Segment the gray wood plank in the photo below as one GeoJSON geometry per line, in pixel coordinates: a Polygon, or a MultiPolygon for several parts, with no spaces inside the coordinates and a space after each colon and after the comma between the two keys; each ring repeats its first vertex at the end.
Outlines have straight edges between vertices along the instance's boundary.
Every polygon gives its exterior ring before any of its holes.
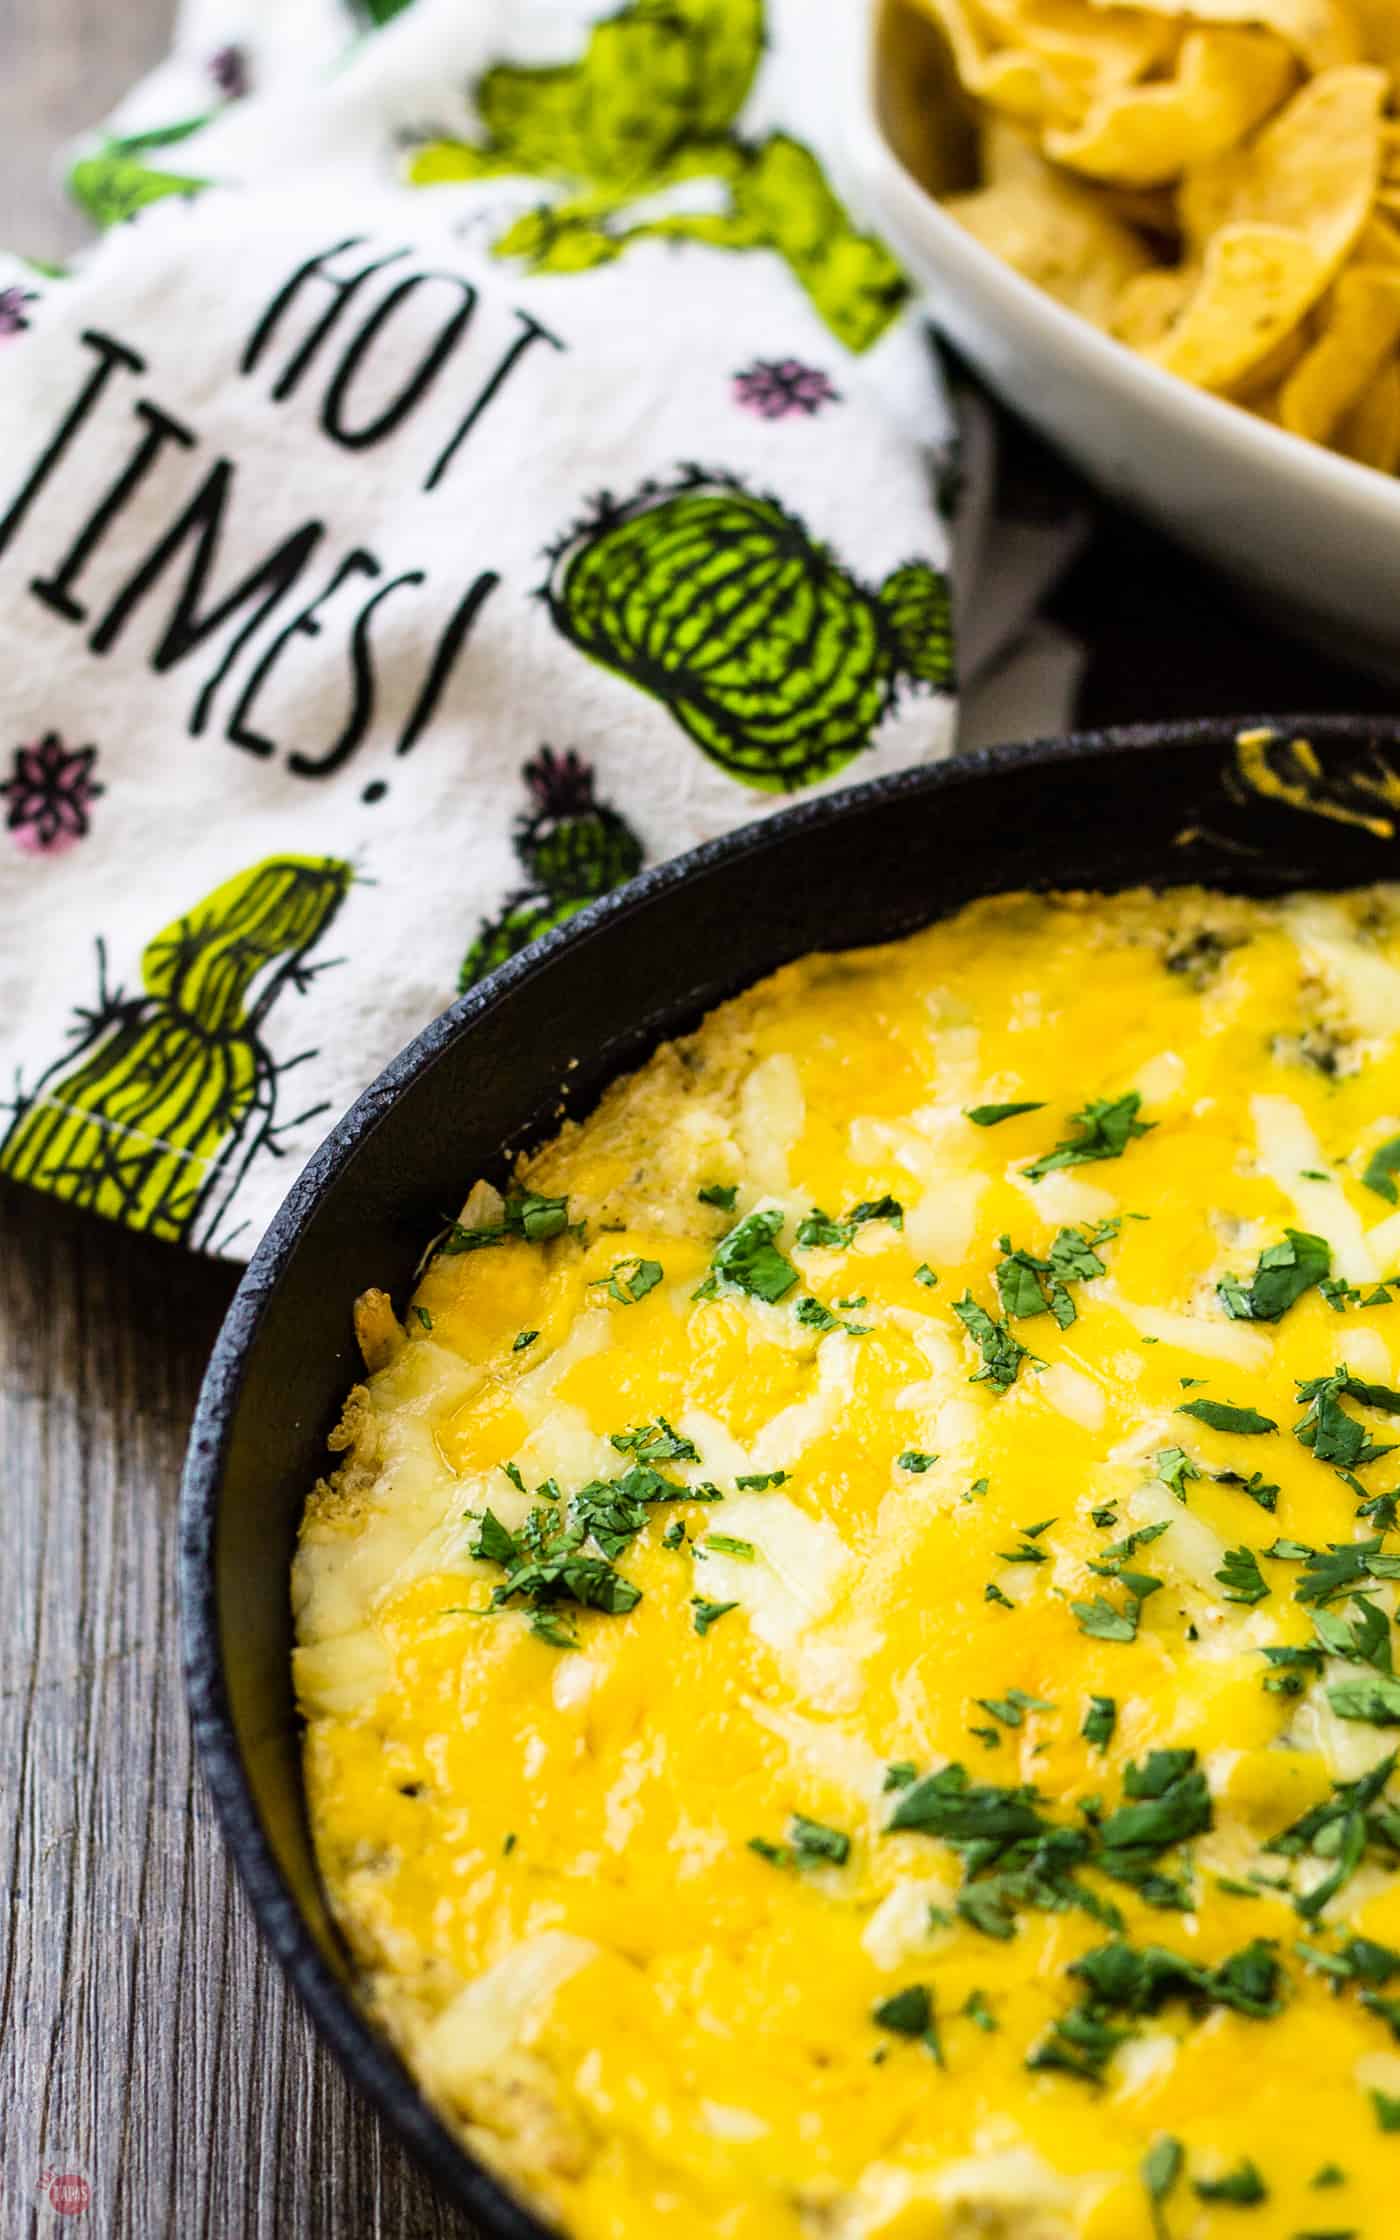
{"type": "MultiPolygon", "coordinates": [[[[440,2203],[321,2048],[262,1947],[224,1854],[191,1757],[179,1673],[174,1581],[176,1491],[184,1440],[204,1360],[233,1284],[231,1274],[0,1185],[0,1798],[0,2232],[95,2232],[135,2240],[176,2233],[221,2240],[336,2240],[361,2233],[396,2240],[451,2240],[467,2228],[440,2203]],[[84,2177],[92,2194],[84,2217],[58,2216],[40,2187],[46,2169],[84,2177]]],[[[61,257],[85,236],[53,180],[53,151],[104,110],[162,50],[174,0],[0,0],[0,240],[40,256],[61,257]]]]}
{"type": "Polygon", "coordinates": [[[0,2050],[0,2231],[84,2230],[54,2213],[39,2188],[45,2169],[73,2171],[91,2186],[90,2229],[139,2240],[169,2232],[257,2240],[364,2234],[444,2240],[464,2232],[325,2055],[262,1947],[224,1855],[191,1756],[179,1679],[174,1588],[175,1498],[184,1436],[204,1359],[231,1290],[231,1274],[0,1185],[0,1475],[5,1541],[0,1568],[0,1766],[7,1806],[0,1852],[0,2050]]]}

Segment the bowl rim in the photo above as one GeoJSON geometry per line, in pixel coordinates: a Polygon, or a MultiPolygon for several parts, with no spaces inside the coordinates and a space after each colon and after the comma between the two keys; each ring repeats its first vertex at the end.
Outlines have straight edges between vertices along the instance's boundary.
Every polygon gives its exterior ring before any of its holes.
{"type": "Polygon", "coordinates": [[[323,1200],[383,1117],[477,1022],[550,966],[555,955],[723,862],[740,862],[783,847],[810,827],[858,815],[867,804],[936,795],[1026,767],[1102,762],[1168,747],[1214,746],[1256,729],[1350,747],[1387,736],[1400,748],[1400,717],[1276,714],[1232,716],[1118,726],[986,748],[833,790],[750,822],[643,872],[525,949],[448,1007],[399,1052],[328,1133],[288,1192],[243,1274],[211,1354],[194,1416],[180,1489],[178,1573],[184,1680],[194,1744],[223,1839],[265,1941],[347,2078],[374,2106],[445,2195],[478,2219],[491,2240],[559,2240],[522,2201],[452,2136],[386,2038],[377,2031],[326,1958],[277,1860],[249,1781],[225,1679],[216,1570],[217,1531],[232,1424],[248,1359],[273,1294],[323,1200]]]}
{"type": "MultiPolygon", "coordinates": [[[[1308,494],[1374,514],[1379,523],[1400,525],[1400,474],[1389,475],[1271,422],[1157,364],[1051,296],[987,248],[954,220],[899,156],[881,121],[879,90],[881,6],[870,0],[870,34],[864,67],[847,106],[847,137],[853,162],[884,194],[898,196],[904,222],[932,236],[930,249],[964,286],[988,300],[1000,317],[1042,329],[1046,343],[1060,355],[1074,353],[1090,378],[1153,409],[1159,419],[1177,418],[1186,432],[1250,457],[1250,465],[1314,485],[1308,494]]],[[[929,315],[939,324],[937,304],[929,304],[929,315]]]]}

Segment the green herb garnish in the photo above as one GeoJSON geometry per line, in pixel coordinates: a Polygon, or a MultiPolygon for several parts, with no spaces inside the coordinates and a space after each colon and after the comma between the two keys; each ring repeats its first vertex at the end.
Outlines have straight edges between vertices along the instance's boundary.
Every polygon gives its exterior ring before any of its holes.
{"type": "Polygon", "coordinates": [[[1080,1731],[1083,1738],[1100,1750],[1106,1750],[1115,1730],[1117,1715],[1116,1700],[1111,1696],[1092,1694],[1080,1731]]]}
{"type": "Polygon", "coordinates": [[[1361,1179],[1364,1185],[1393,1205],[1400,1202],[1400,1193],[1393,1178],[1400,1169],[1400,1137],[1393,1137],[1379,1144],[1371,1154],[1361,1179]]]}
{"type": "Polygon", "coordinates": [[[996,1320],[974,1301],[969,1290],[954,1306],[954,1311],[979,1346],[984,1365],[969,1381],[989,1383],[996,1393],[1005,1393],[1015,1381],[1022,1360],[1028,1358],[1028,1352],[1010,1332],[1005,1321],[996,1320]]]}
{"type": "Polygon", "coordinates": [[[1226,1276],[1217,1287],[1228,1316],[1236,1319],[1275,1322],[1311,1288],[1322,1283],[1331,1273],[1331,1252],[1325,1238],[1286,1227],[1285,1241],[1266,1248],[1260,1255],[1253,1277],[1247,1286],[1234,1276],[1226,1276]]]}
{"type": "Polygon", "coordinates": [[[837,1221],[815,1206],[799,1225],[796,1235],[797,1246],[806,1249],[825,1247],[844,1249],[850,1245],[858,1228],[871,1221],[886,1221],[898,1230],[903,1228],[903,1206],[890,1195],[874,1200],[861,1202],[837,1221]]]}
{"type": "Polygon", "coordinates": [[[559,1235],[569,1226],[567,1197],[544,1197],[533,1192],[509,1194],[504,1201],[501,1222],[492,1226],[466,1228],[459,1222],[452,1222],[446,1236],[436,1249],[443,1256],[455,1256],[462,1253],[500,1245],[514,1237],[537,1243],[547,1241],[559,1235]]]}
{"type": "Polygon", "coordinates": [[[1137,1117],[1142,1099],[1138,1092],[1129,1092],[1118,1098],[1093,1100],[1072,1118],[1075,1132],[1058,1142],[1050,1153],[1042,1155],[1023,1170],[1032,1181],[1063,1168],[1120,1157],[1131,1140],[1148,1132],[1156,1123],[1143,1123],[1137,1117]]]}
{"type": "Polygon", "coordinates": [[[798,1283],[797,1271],[777,1249],[774,1240],[783,1228],[785,1217],[779,1208],[751,1212],[721,1239],[713,1254],[711,1272],[695,1296],[712,1297],[720,1282],[771,1304],[780,1300],[798,1283]]]}
{"type": "Polygon", "coordinates": [[[608,1275],[593,1280],[589,1288],[606,1287],[609,1296],[622,1305],[637,1303],[663,1280],[664,1270],[660,1262],[637,1256],[628,1256],[616,1262],[608,1275]]]}
{"type": "Polygon", "coordinates": [[[1016,1116],[1044,1109],[1044,1102],[1031,1102],[988,1103],[971,1108],[965,1108],[965,1116],[976,1125],[984,1128],[994,1126],[1016,1116]]]}
{"type": "MultiPolygon", "coordinates": [[[[691,1606],[694,1613],[693,1624],[695,1633],[703,1637],[718,1620],[739,1606],[736,1601],[720,1602],[694,1595],[691,1599],[691,1606]]],[[[753,1847],[757,1848],[757,1839],[753,1847]]]]}
{"type": "Polygon", "coordinates": [[[1176,1412],[1185,1413],[1219,1431],[1241,1435],[1257,1436],[1277,1431],[1278,1423],[1253,1409],[1208,1399],[1201,1399],[1178,1404],[1176,1412]]]}

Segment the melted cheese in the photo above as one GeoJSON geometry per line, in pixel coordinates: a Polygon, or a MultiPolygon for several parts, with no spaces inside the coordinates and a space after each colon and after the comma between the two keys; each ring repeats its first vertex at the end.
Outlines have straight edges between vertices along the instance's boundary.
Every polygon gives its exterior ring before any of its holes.
{"type": "MultiPolygon", "coordinates": [[[[1326,1239],[1335,1274],[1367,1288],[1400,1258],[1400,1220],[1360,1178],[1400,1107],[1400,896],[1380,891],[1267,905],[1204,895],[993,899],[892,948],[792,965],[667,1049],[521,1170],[520,1187],[569,1200],[570,1232],[432,1259],[396,1335],[373,1316],[375,1370],[347,1407],[334,1474],[309,1500],[293,1582],[309,1800],[322,1872],[372,2008],[464,2139],[574,2240],[1148,2240],[1142,2157],[1168,2135],[1186,2158],[1160,2227],[1185,2240],[1390,2231],[1400,2142],[1380,2129],[1372,2094],[1400,2095],[1400,2031],[1296,1950],[1341,1954],[1350,1935],[1400,1946],[1400,1889],[1382,1827],[1317,1920],[1294,1909],[1334,1869],[1336,1848],[1292,1858],[1267,1844],[1387,1755],[1389,1728],[1340,1715],[1330,1692],[1382,1677],[1329,1649],[1274,1692],[1264,1649],[1316,1645],[1299,1559],[1263,1551],[1374,1535],[1351,1486],[1296,1438],[1297,1383],[1335,1370],[1387,1384],[1400,1357],[1400,1305],[1306,1292],[1275,1323],[1228,1318],[1218,1287],[1294,1226],[1326,1239]],[[1155,1748],[1195,1752],[1213,1824],[1155,1859],[1181,1904],[1082,1864],[1065,1905],[978,1912],[993,1863],[891,1819],[911,1779],[962,1764],[972,1784],[1024,1791],[1057,1830],[1095,1830],[1155,1748]],[[556,1609],[579,1645],[560,1648],[492,1599],[506,1569],[476,1548],[485,1510],[511,1533],[629,1465],[611,1438],[663,1418],[697,1450],[659,1465],[673,1486],[612,1560],[641,1597],[629,1612],[556,1609]],[[1096,2080],[1027,2062],[1082,2001],[1076,1963],[1111,1940],[1110,1907],[1133,1947],[1160,1946],[1207,1970],[1260,1939],[1278,1961],[1278,2012],[1261,2020],[1217,2000],[1110,2013],[1096,2080]],[[1003,1239],[1043,1259],[1060,1227],[1111,1223],[1100,1274],[1071,1282],[1076,1319],[1008,1318],[1026,1356],[998,1393],[955,1302],[1004,1318],[994,1278],[1003,1239]],[[725,1230],[766,1207],[798,1282],[776,1301],[705,1279],[725,1230]],[[1149,1129],[1114,1156],[1034,1179],[1028,1164],[1074,1132],[1075,1112],[1134,1089],[1149,1129]],[[890,1195],[904,1217],[859,1223],[847,1243],[800,1246],[799,1221],[890,1195]],[[942,2055],[876,2020],[882,2001],[926,1990],[942,2055]],[[1259,1411],[1279,1428],[1249,1437],[1179,1412],[1198,1396],[1259,1411]],[[1084,1612],[1133,1602],[1123,1571],[1149,1575],[1130,1640],[1084,1629],[1084,1612]],[[1268,2192],[1248,2209],[1196,2192],[1249,2160],[1268,2192]],[[1219,1574],[1236,1549],[1253,1551],[1268,1595],[1233,1603],[1219,1574]],[[794,1814],[845,1837],[845,1858],[794,1849],[794,1814]],[[635,1301],[607,1286],[615,1264],[644,1259],[663,1272],[635,1301]],[[1081,1731],[1093,1696],[1118,1707],[1106,1748],[1081,1731]],[[966,1107],[1022,1100],[1043,1108],[981,1128],[966,1107]],[[1196,1472],[1171,1490],[1156,1457],[1179,1446],[1196,1472]],[[732,1215],[698,1199],[715,1183],[737,1191],[732,1215]]],[[[1359,1465],[1368,1496],[1398,1482],[1385,1457],[1359,1465]]],[[[1387,1417],[1343,1403],[1384,1444],[1387,1417]]],[[[1393,1586],[1363,1580],[1388,1620],[1393,1586]]],[[[1339,1594],[1323,1620],[1359,1617],[1339,1594]]]]}

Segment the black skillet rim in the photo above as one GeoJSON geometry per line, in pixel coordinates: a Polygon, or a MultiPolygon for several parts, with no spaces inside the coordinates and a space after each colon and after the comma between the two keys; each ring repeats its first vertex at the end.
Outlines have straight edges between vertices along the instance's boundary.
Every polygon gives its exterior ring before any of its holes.
{"type": "Polygon", "coordinates": [[[488,2240],[550,2240],[550,2230],[452,2136],[418,2091],[406,2069],[326,1962],[273,1854],[248,1783],[224,1679],[215,1566],[217,1526],[227,1448],[246,1361],[270,1298],[323,1198],[387,1111],[480,1018],[549,966],[560,949],[723,862],[763,854],[811,828],[857,814],[867,803],[934,794],[1030,765],[1103,761],[1165,747],[1227,746],[1242,732],[1260,730],[1335,745],[1360,745],[1396,728],[1393,717],[1243,715],[1109,728],[979,750],[934,765],[920,765],[794,805],[646,870],[510,960],[428,1025],[365,1090],[314,1153],[261,1240],[232,1300],[202,1384],[181,1484],[179,1578],[186,1693],[196,1747],[224,1839],[266,1941],[347,2077],[377,2107],[446,2197],[478,2220],[488,2240]]]}

